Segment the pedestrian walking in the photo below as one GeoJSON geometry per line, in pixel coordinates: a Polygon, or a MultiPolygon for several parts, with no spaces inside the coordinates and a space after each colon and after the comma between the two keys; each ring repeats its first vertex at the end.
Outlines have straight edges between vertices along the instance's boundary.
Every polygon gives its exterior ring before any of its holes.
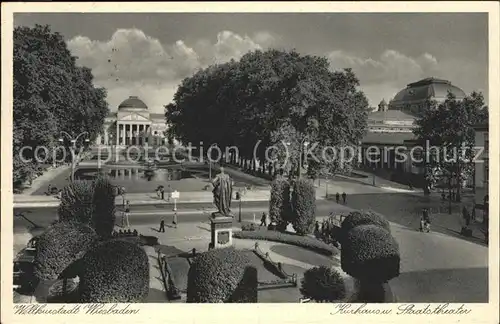
{"type": "Polygon", "coordinates": [[[165,232],[165,221],[163,216],[162,216],[160,221],[160,225],[159,232],[165,232]]]}
{"type": "Polygon", "coordinates": [[[319,238],[320,236],[320,226],[318,221],[316,221],[315,224],[314,234],[316,238],[319,238]]]}
{"type": "Polygon", "coordinates": [[[130,227],[129,221],[130,209],[130,203],[127,199],[125,206],[124,215],[125,220],[125,224],[127,228],[130,227]]]}
{"type": "Polygon", "coordinates": [[[267,216],[265,212],[263,212],[261,218],[261,222],[259,226],[259,227],[264,226],[266,227],[267,225],[267,216]]]}
{"type": "Polygon", "coordinates": [[[161,195],[161,199],[164,200],[164,196],[165,192],[163,186],[162,186],[160,190],[161,195]]]}
{"type": "Polygon", "coordinates": [[[161,197],[161,190],[162,186],[161,185],[156,188],[156,193],[159,200],[161,197]]]}
{"type": "Polygon", "coordinates": [[[430,223],[431,223],[429,211],[426,207],[422,211],[422,216],[420,224],[420,231],[424,232],[422,231],[430,232],[430,223]]]}
{"type": "Polygon", "coordinates": [[[335,196],[336,198],[336,203],[339,204],[340,198],[340,194],[337,192],[335,196]]]}
{"type": "Polygon", "coordinates": [[[177,228],[177,212],[175,211],[173,216],[173,220],[172,222],[175,228],[177,228]]]}
{"type": "Polygon", "coordinates": [[[344,191],[342,194],[343,204],[346,204],[346,194],[344,191]]]}

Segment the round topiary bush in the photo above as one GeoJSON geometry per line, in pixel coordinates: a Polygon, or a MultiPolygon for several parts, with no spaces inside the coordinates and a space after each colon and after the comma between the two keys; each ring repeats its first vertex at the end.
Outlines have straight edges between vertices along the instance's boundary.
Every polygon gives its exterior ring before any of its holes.
{"type": "Polygon", "coordinates": [[[276,222],[278,230],[285,230],[287,225],[291,221],[290,216],[291,218],[290,185],[289,181],[285,178],[280,176],[271,182],[271,189],[269,207],[269,216],[272,222],[276,222]]]}
{"type": "Polygon", "coordinates": [[[94,196],[94,185],[92,181],[73,181],[67,186],[63,188],[61,195],[61,201],[58,210],[59,221],[77,221],[81,223],[91,225],[94,208],[93,200],[94,196]]]}
{"type": "Polygon", "coordinates": [[[376,283],[382,283],[400,275],[400,263],[399,246],[391,234],[381,227],[374,225],[362,225],[354,228],[349,231],[342,245],[341,254],[341,265],[344,272],[361,281],[366,281],[376,283]]]}
{"type": "Polygon", "coordinates": [[[300,291],[305,298],[309,298],[315,301],[322,302],[331,302],[340,300],[345,297],[346,291],[343,278],[340,273],[331,268],[323,266],[312,268],[306,271],[301,281],[301,286],[300,291]]]}
{"type": "Polygon", "coordinates": [[[142,302],[148,296],[149,288],[149,262],[148,257],[144,250],[136,244],[122,240],[111,240],[98,245],[87,253],[82,260],[82,271],[79,288],[80,294],[80,302],[109,303],[142,302]]]}
{"type": "Polygon", "coordinates": [[[352,229],[358,226],[365,225],[375,225],[380,227],[391,233],[390,224],[384,216],[370,211],[354,211],[349,214],[343,221],[341,225],[341,233],[340,237],[341,241],[346,237],[348,232],[352,229]]]}
{"type": "Polygon", "coordinates": [[[94,181],[93,202],[94,209],[92,216],[92,225],[95,229],[98,235],[104,238],[110,237],[114,227],[116,217],[115,214],[115,196],[114,187],[106,176],[100,176],[94,181]]]}
{"type": "Polygon", "coordinates": [[[58,222],[51,226],[42,234],[37,238],[36,253],[34,263],[35,273],[36,277],[42,280],[53,280],[59,278],[61,274],[77,261],[82,258],[87,251],[94,245],[98,238],[94,230],[87,225],[76,222],[58,222]]]}
{"type": "Polygon", "coordinates": [[[229,303],[233,302],[240,303],[246,302],[251,303],[257,302],[257,269],[251,265],[251,259],[241,251],[234,250],[233,248],[226,248],[224,249],[215,249],[201,254],[196,257],[191,265],[188,273],[187,298],[187,303],[218,303],[222,302],[229,303]]]}
{"type": "Polygon", "coordinates": [[[292,216],[293,218],[291,222],[296,233],[300,235],[308,234],[312,232],[314,227],[315,222],[316,202],[315,204],[316,197],[314,185],[310,180],[304,179],[297,179],[294,184],[294,189],[292,195],[292,205],[293,211],[292,216]]]}

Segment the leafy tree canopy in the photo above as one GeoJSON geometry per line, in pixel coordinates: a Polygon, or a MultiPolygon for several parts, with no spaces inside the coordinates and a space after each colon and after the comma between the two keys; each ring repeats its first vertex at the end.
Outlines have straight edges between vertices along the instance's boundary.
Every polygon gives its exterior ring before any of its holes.
{"type": "MultiPolygon", "coordinates": [[[[46,146],[49,150],[57,146],[61,131],[65,131],[75,136],[84,131],[89,133],[90,140],[94,140],[101,131],[104,120],[109,111],[106,99],[106,89],[94,87],[93,76],[90,69],[76,65],[76,57],[72,56],[63,38],[59,33],[51,31],[49,26],[36,25],[35,27],[15,27],[14,32],[14,102],[13,106],[14,124],[14,183],[17,184],[25,180],[37,166],[37,162],[27,163],[22,161],[19,154],[22,147],[29,147],[46,146]]],[[[33,151],[24,149],[23,154],[24,158],[29,159],[33,157],[33,151]]],[[[52,154],[49,154],[47,162],[51,162],[52,154]]]]}
{"type": "MultiPolygon", "coordinates": [[[[172,125],[171,133],[185,143],[190,142],[197,146],[201,140],[207,147],[215,143],[222,149],[228,146],[237,146],[240,154],[247,158],[252,158],[257,141],[262,141],[255,153],[257,158],[263,159],[266,147],[276,144],[284,152],[283,143],[288,143],[288,160],[293,167],[297,166],[300,147],[305,138],[317,144],[314,148],[320,152],[323,146],[357,144],[365,133],[368,103],[364,94],[358,89],[359,81],[350,69],[333,72],[326,58],[308,55],[302,55],[295,51],[268,50],[247,53],[239,60],[208,67],[183,80],[174,97],[173,103],[165,106],[167,122],[172,125]]],[[[276,151],[276,158],[283,162],[287,154],[276,151]]]]}

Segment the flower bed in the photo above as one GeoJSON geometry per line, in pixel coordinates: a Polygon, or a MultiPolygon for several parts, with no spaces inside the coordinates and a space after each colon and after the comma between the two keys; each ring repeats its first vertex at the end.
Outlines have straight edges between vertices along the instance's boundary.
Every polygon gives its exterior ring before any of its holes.
{"type": "Polygon", "coordinates": [[[339,250],[333,246],[327,244],[319,240],[309,236],[301,236],[293,234],[285,233],[277,231],[260,230],[258,231],[239,231],[233,232],[233,238],[261,240],[277,242],[289,244],[301,247],[329,256],[338,254],[339,250]]]}

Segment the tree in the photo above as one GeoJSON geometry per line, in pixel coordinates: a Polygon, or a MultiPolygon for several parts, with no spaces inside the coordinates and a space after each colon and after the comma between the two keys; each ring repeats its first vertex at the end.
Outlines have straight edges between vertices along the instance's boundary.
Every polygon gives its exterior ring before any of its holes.
{"type": "Polygon", "coordinates": [[[456,199],[460,202],[460,188],[463,180],[470,176],[473,170],[474,144],[475,132],[473,126],[478,123],[488,121],[488,111],[484,103],[483,96],[479,93],[474,92],[462,100],[457,100],[453,94],[449,93],[446,100],[439,105],[434,102],[430,103],[416,121],[417,127],[414,132],[422,146],[432,148],[426,151],[421,165],[426,169],[425,176],[427,191],[439,177],[447,179],[450,194],[452,190],[452,183],[456,181],[456,199]]]}
{"type": "Polygon", "coordinates": [[[300,291],[303,296],[318,302],[332,302],[342,300],[345,296],[345,286],[344,281],[339,272],[331,268],[324,266],[310,268],[304,273],[304,277],[302,278],[300,291]]]}
{"type": "Polygon", "coordinates": [[[41,162],[52,162],[52,154],[43,157],[41,161],[34,161],[35,148],[43,146],[50,151],[57,147],[61,131],[74,132],[72,135],[76,136],[83,131],[89,132],[90,140],[94,140],[102,128],[105,118],[109,111],[105,100],[106,94],[104,89],[94,87],[92,73],[88,68],[76,66],[76,57],[72,56],[62,36],[58,33],[52,32],[48,26],[37,25],[33,27],[15,27],[14,32],[14,90],[13,119],[14,137],[13,145],[14,161],[14,184],[18,185],[28,178],[41,162]],[[31,162],[25,162],[21,160],[21,156],[31,162]],[[23,146],[29,149],[22,150],[23,146]]]}
{"type": "Polygon", "coordinates": [[[184,80],[174,96],[174,102],[166,106],[166,117],[173,135],[185,142],[203,142],[208,146],[216,143],[223,149],[230,145],[237,145],[244,169],[250,167],[255,170],[256,166],[253,159],[258,159],[264,167],[271,161],[265,161],[266,148],[272,145],[280,148],[281,152],[275,152],[276,165],[284,166],[285,159],[292,170],[298,170],[299,155],[306,155],[301,146],[305,139],[317,143],[317,149],[333,145],[357,145],[365,131],[368,105],[367,100],[363,93],[357,89],[359,82],[351,70],[332,72],[326,59],[318,56],[302,55],[295,51],[268,50],[247,53],[238,62],[234,61],[224,64],[211,66],[184,80]]]}
{"type": "Polygon", "coordinates": [[[293,210],[291,223],[292,223],[295,231],[300,235],[310,234],[313,229],[315,221],[316,206],[315,201],[315,189],[311,181],[304,179],[297,179],[294,184],[294,188],[292,194],[292,204],[293,210]]]}
{"type": "Polygon", "coordinates": [[[93,204],[94,208],[92,218],[92,223],[98,235],[103,238],[108,238],[111,234],[113,230],[116,218],[115,211],[116,210],[115,203],[115,197],[114,187],[106,176],[100,176],[94,181],[93,200],[93,204]]]}

